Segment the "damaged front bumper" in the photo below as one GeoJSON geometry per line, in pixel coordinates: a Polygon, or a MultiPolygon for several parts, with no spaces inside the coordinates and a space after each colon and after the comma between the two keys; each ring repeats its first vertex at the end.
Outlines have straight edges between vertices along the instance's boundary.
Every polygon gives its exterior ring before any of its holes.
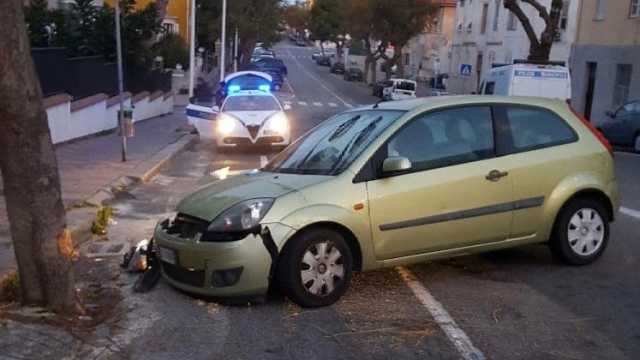
{"type": "MultiPolygon", "coordinates": [[[[185,291],[208,296],[221,297],[251,296],[265,294],[269,286],[270,276],[274,254],[274,247],[263,240],[263,236],[250,234],[240,240],[220,242],[208,242],[200,241],[200,236],[196,235],[190,238],[182,237],[176,234],[171,234],[167,231],[168,221],[162,221],[155,227],[154,238],[157,253],[161,267],[163,278],[172,285],[185,291]]],[[[272,245],[283,244],[285,239],[293,234],[293,229],[280,223],[261,224],[263,229],[267,229],[273,239],[272,245]]]]}

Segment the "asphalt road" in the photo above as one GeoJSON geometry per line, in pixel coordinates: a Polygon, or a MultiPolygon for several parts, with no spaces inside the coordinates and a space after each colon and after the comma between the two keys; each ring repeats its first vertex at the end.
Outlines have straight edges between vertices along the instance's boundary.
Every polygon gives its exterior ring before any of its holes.
{"type": "MultiPolygon", "coordinates": [[[[357,274],[347,295],[334,306],[311,310],[302,309],[276,294],[262,304],[226,306],[195,299],[162,283],[152,293],[131,296],[131,330],[123,335],[128,344],[127,351],[133,358],[250,359],[416,359],[460,359],[461,347],[451,340],[451,321],[476,349],[488,359],[640,359],[640,305],[640,155],[615,153],[623,209],[613,225],[609,247],[601,259],[587,267],[567,267],[554,260],[545,245],[540,245],[416,265],[408,268],[416,277],[414,284],[432,296],[426,303],[437,301],[450,317],[434,317],[433,310],[425,307],[425,294],[409,287],[396,269],[357,274]]],[[[212,146],[201,143],[182,153],[172,166],[148,184],[135,188],[115,202],[117,224],[112,226],[111,237],[131,242],[149,236],[156,220],[167,215],[183,195],[211,180],[211,172],[226,166],[238,170],[258,167],[270,154],[216,154],[212,146]]],[[[279,97],[292,105],[291,116],[295,138],[329,116],[348,108],[375,101],[368,87],[360,83],[346,83],[340,76],[329,74],[328,68],[315,66],[310,57],[312,49],[295,47],[287,43],[275,47],[276,53],[285,60],[289,70],[288,82],[279,97]]]]}

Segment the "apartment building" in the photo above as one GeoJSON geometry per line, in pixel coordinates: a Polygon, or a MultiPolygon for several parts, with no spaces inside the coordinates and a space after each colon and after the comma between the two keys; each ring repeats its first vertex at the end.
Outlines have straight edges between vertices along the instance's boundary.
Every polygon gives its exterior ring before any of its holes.
{"type": "Polygon", "coordinates": [[[573,104],[575,108],[597,125],[606,119],[605,111],[615,109],[627,101],[640,99],[640,0],[583,0],[579,10],[579,22],[577,28],[577,34],[572,57],[572,86],[573,104]]]}
{"type": "MultiPolygon", "coordinates": [[[[452,48],[452,54],[449,71],[450,75],[448,88],[450,92],[463,94],[475,91],[483,75],[495,64],[501,64],[512,63],[514,59],[526,59],[528,55],[530,42],[521,24],[514,14],[504,8],[502,0],[457,0],[455,31],[452,48]]],[[[568,64],[576,34],[578,21],[577,16],[581,0],[564,0],[562,15],[559,26],[560,30],[552,49],[550,59],[554,61],[562,61],[568,64]]],[[[522,2],[521,7],[530,20],[535,31],[538,35],[543,31],[545,24],[533,7],[526,3],[522,2]]],[[[538,0],[541,4],[549,8],[552,0],[538,0]]]]}
{"type": "Polygon", "coordinates": [[[426,27],[424,32],[410,40],[403,50],[403,63],[407,77],[425,81],[443,74],[447,74],[450,68],[451,50],[455,30],[456,12],[457,0],[439,0],[439,10],[433,23],[426,27]]]}

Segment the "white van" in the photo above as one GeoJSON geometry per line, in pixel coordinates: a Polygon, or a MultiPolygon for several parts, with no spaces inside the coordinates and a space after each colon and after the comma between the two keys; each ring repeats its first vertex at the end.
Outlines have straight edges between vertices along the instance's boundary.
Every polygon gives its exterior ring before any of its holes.
{"type": "Polygon", "coordinates": [[[393,78],[385,82],[385,86],[382,91],[382,98],[385,100],[399,100],[416,98],[416,93],[417,83],[413,80],[393,78]]]}
{"type": "Polygon", "coordinates": [[[568,68],[564,66],[554,65],[541,65],[533,64],[519,63],[517,64],[505,65],[492,68],[485,76],[480,84],[479,93],[488,95],[521,96],[529,96],[561,99],[565,101],[571,99],[571,77],[568,68]]]}

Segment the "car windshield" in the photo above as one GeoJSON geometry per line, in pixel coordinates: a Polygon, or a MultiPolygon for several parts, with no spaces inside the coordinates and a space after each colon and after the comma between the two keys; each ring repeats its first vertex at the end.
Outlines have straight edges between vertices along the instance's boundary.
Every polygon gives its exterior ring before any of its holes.
{"type": "Polygon", "coordinates": [[[282,173],[302,174],[335,175],[339,174],[351,164],[373,140],[377,138],[386,128],[404,113],[403,111],[381,110],[364,110],[339,114],[325,121],[278,155],[264,167],[262,171],[282,173]]]}
{"type": "Polygon", "coordinates": [[[223,107],[222,111],[274,111],[281,110],[277,102],[273,97],[260,95],[258,96],[248,95],[250,96],[232,96],[228,98],[223,107]]]}

